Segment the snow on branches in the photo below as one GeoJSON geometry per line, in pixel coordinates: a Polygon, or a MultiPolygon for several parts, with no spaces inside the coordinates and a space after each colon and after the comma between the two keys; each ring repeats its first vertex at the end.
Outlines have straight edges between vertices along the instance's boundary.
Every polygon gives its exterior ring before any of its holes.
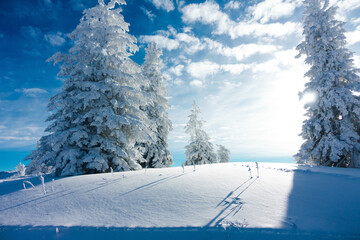
{"type": "Polygon", "coordinates": [[[173,164],[173,160],[168,148],[168,137],[169,133],[172,129],[172,124],[168,116],[167,111],[170,107],[165,95],[167,95],[163,76],[161,72],[163,65],[161,57],[162,55],[162,50],[158,48],[155,43],[151,43],[146,49],[145,61],[142,66],[142,73],[145,79],[148,81],[149,85],[143,87],[143,91],[148,95],[152,101],[145,106],[141,106],[149,119],[153,123],[152,130],[154,138],[149,141],[138,143],[138,145],[142,151],[143,156],[145,160],[144,165],[151,168],[168,167],[173,164]]]}
{"type": "Polygon", "coordinates": [[[214,152],[213,144],[209,141],[210,139],[206,132],[202,129],[204,121],[200,117],[200,110],[194,101],[187,125],[185,127],[185,132],[190,135],[190,143],[186,147],[186,160],[184,165],[195,165],[215,163],[218,161],[214,152]]]}
{"type": "Polygon", "coordinates": [[[37,149],[26,158],[31,160],[28,169],[29,173],[52,173],[61,176],[103,172],[109,172],[111,168],[115,171],[135,170],[141,168],[138,162],[142,161],[142,154],[134,146],[136,142],[153,138],[153,134],[150,128],[151,124],[145,112],[139,108],[152,103],[142,89],[150,86],[148,82],[142,75],[140,67],[128,57],[138,50],[136,38],[128,33],[129,25],[121,14],[120,4],[125,4],[124,0],[112,0],[106,5],[103,0],[99,0],[99,5],[84,11],[84,15],[76,29],[68,36],[74,41],[74,45],[67,54],[63,53],[57,53],[48,60],[56,64],[61,62],[61,69],[58,75],[64,77],[65,81],[61,92],[50,99],[48,106],[51,116],[46,120],[51,122],[46,130],[49,134],[40,139],[37,149]]]}
{"type": "Polygon", "coordinates": [[[360,119],[360,98],[352,93],[360,91],[360,79],[353,65],[352,54],[346,47],[346,41],[344,33],[344,23],[335,19],[336,8],[329,5],[329,0],[304,0],[305,7],[304,28],[303,34],[306,39],[298,45],[299,55],[305,55],[307,64],[311,66],[310,70],[305,75],[311,79],[305,86],[305,90],[300,94],[312,93],[316,93],[316,100],[305,105],[307,119],[304,121],[301,135],[305,141],[302,145],[299,151],[295,156],[299,163],[305,163],[328,166],[349,167],[360,167],[359,159],[360,139],[359,119],[360,119]]]}

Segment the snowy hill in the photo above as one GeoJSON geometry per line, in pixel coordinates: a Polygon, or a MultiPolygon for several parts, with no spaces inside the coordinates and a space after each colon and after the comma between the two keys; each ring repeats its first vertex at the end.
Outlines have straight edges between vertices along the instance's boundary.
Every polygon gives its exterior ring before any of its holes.
{"type": "Polygon", "coordinates": [[[259,163],[259,179],[254,163],[225,163],[219,164],[196,166],[196,172],[192,166],[185,167],[184,174],[181,167],[162,169],[150,169],[138,171],[78,176],[54,179],[45,177],[46,194],[44,194],[39,177],[9,178],[0,180],[0,239],[24,239],[23,235],[48,239],[68,239],[77,236],[88,239],[107,238],[111,239],[114,235],[143,238],[144,236],[161,239],[192,237],[199,239],[212,239],[246,237],[252,239],[360,239],[360,169],[340,169],[321,167],[298,166],[293,164],[259,163]],[[35,184],[35,189],[25,182],[27,190],[22,187],[25,180],[35,184]],[[254,178],[251,179],[246,165],[250,165],[254,178]]]}

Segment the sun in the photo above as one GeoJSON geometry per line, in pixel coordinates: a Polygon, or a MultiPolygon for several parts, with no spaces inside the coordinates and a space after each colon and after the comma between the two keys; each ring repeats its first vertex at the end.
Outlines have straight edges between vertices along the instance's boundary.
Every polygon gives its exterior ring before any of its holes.
{"type": "Polygon", "coordinates": [[[316,101],[317,96],[316,93],[311,92],[307,92],[309,93],[306,93],[302,96],[300,100],[302,102],[300,103],[307,104],[312,103],[316,101]]]}

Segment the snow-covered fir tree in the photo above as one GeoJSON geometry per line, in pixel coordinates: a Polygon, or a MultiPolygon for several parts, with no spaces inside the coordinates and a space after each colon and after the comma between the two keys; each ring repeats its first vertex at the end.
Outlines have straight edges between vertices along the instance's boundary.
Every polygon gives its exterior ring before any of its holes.
{"type": "Polygon", "coordinates": [[[24,164],[20,163],[16,166],[16,172],[17,172],[19,176],[25,176],[26,174],[26,168],[24,164]]]}
{"type": "Polygon", "coordinates": [[[129,58],[138,48],[136,44],[136,38],[129,34],[129,24],[124,21],[121,11],[120,5],[125,4],[125,0],[112,0],[105,4],[103,0],[99,0],[98,6],[85,10],[80,23],[69,36],[74,42],[74,46],[70,49],[68,54],[57,53],[48,60],[55,64],[62,63],[59,75],[65,78],[64,84],[61,92],[50,99],[48,106],[51,116],[46,120],[52,122],[45,130],[48,134],[40,139],[37,149],[26,158],[31,160],[28,169],[29,173],[52,173],[59,176],[104,172],[109,172],[111,168],[115,171],[134,170],[142,168],[138,163],[142,156],[134,146],[137,141],[149,138],[151,134],[146,114],[140,110],[140,106],[148,105],[147,100],[141,90],[141,86],[146,86],[146,80],[140,75],[141,68],[129,58]]]}
{"type": "Polygon", "coordinates": [[[145,61],[142,66],[142,70],[143,76],[149,81],[149,86],[143,86],[145,93],[153,100],[150,104],[141,107],[146,113],[148,117],[153,123],[152,129],[154,137],[151,141],[140,143],[138,144],[143,153],[143,157],[147,161],[143,163],[146,167],[155,168],[168,167],[173,164],[173,160],[168,148],[168,137],[169,133],[172,129],[172,124],[168,116],[167,111],[169,108],[169,104],[166,98],[166,89],[163,76],[161,72],[163,65],[161,57],[162,55],[162,50],[156,47],[156,43],[148,44],[146,51],[145,61]]]}
{"type": "Polygon", "coordinates": [[[191,115],[189,115],[189,120],[185,128],[185,132],[190,135],[190,143],[186,147],[186,160],[183,165],[196,165],[216,163],[217,159],[215,154],[213,144],[209,141],[210,139],[206,132],[202,129],[204,121],[200,118],[200,110],[194,101],[192,106],[191,115]]]}
{"type": "Polygon", "coordinates": [[[344,23],[335,19],[336,8],[329,5],[329,0],[305,0],[304,32],[305,40],[298,45],[299,55],[306,55],[306,63],[312,67],[306,74],[310,79],[301,95],[312,93],[316,94],[316,100],[305,105],[307,119],[304,121],[301,135],[305,141],[302,145],[299,151],[295,156],[296,160],[300,163],[305,163],[328,166],[349,167],[360,167],[359,160],[360,139],[359,134],[360,104],[359,98],[352,93],[360,91],[359,77],[356,73],[357,71],[353,66],[352,54],[346,47],[346,42],[344,34],[344,23]]]}
{"type": "Polygon", "coordinates": [[[217,147],[218,145],[217,156],[218,162],[223,163],[230,162],[230,150],[229,150],[222,145],[218,144],[217,147]]]}

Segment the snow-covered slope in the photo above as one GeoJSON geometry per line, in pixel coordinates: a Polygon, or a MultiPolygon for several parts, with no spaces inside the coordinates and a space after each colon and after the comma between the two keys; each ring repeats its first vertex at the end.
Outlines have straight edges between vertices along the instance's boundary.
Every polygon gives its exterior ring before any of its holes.
{"type": "Polygon", "coordinates": [[[112,227],[112,229],[124,229],[128,228],[147,229],[190,229],[223,229],[233,229],[238,228],[254,232],[266,229],[279,232],[284,231],[290,234],[323,234],[330,236],[348,237],[353,240],[360,236],[360,169],[340,169],[321,167],[306,167],[293,164],[259,163],[259,179],[254,163],[223,163],[219,164],[197,166],[195,172],[192,166],[185,167],[184,174],[181,167],[162,169],[150,169],[138,171],[78,176],[57,179],[45,178],[46,194],[43,193],[39,177],[0,180],[0,234],[13,234],[22,227],[48,231],[49,227],[61,229],[76,226],[72,229],[92,229],[92,227],[112,227]],[[26,179],[35,185],[35,189],[26,183],[27,189],[23,190],[23,183],[26,179]],[[251,180],[247,165],[251,166],[253,178],[251,180]]]}

